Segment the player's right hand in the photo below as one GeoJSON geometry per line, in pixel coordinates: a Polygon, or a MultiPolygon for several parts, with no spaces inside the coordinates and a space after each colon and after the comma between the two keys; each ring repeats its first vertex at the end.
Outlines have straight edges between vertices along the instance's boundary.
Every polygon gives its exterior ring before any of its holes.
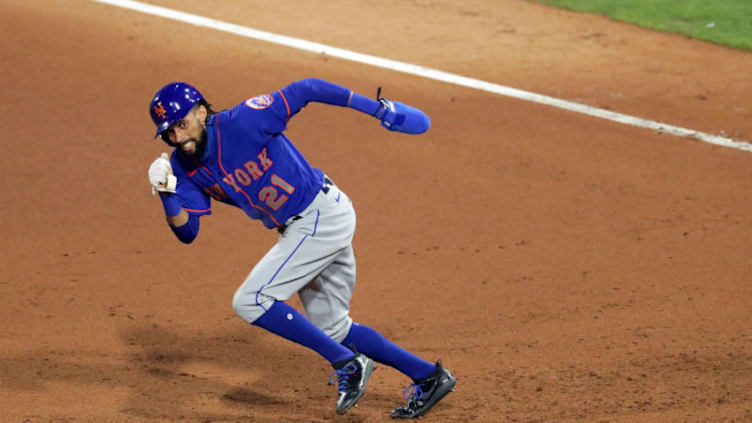
{"type": "Polygon", "coordinates": [[[382,126],[392,131],[396,131],[411,134],[421,134],[427,131],[431,124],[430,118],[422,111],[416,108],[394,101],[381,97],[381,86],[377,91],[377,97],[376,99],[379,103],[379,107],[374,116],[381,121],[382,126]]]}
{"type": "Polygon", "coordinates": [[[149,181],[152,186],[152,193],[162,192],[175,193],[176,185],[177,180],[173,173],[171,165],[168,159],[167,153],[162,153],[162,155],[151,164],[148,170],[148,175],[149,181]]]}

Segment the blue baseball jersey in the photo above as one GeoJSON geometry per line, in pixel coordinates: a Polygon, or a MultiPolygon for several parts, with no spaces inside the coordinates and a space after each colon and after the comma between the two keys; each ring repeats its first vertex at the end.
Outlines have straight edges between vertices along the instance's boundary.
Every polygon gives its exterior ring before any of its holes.
{"type": "Polygon", "coordinates": [[[176,193],[184,210],[193,215],[206,215],[211,213],[211,199],[241,208],[249,217],[261,220],[268,229],[277,228],[307,207],[322,187],[324,175],[320,169],[313,168],[284,134],[288,121],[311,100],[342,106],[347,106],[350,90],[318,79],[308,79],[296,82],[272,94],[256,96],[234,107],[211,116],[206,124],[207,140],[206,150],[200,160],[191,160],[184,157],[176,150],[172,153],[170,161],[178,181],[176,193]]]}

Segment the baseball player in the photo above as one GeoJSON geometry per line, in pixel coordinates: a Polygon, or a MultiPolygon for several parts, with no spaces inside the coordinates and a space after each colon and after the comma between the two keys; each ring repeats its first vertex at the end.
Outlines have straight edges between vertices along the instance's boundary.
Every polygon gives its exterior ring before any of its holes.
{"type": "Polygon", "coordinates": [[[356,262],[351,244],[356,224],[356,216],[350,199],[326,174],[310,165],[284,133],[290,119],[311,101],[354,109],[375,117],[388,130],[420,135],[430,127],[430,120],[422,111],[401,103],[380,98],[380,88],[375,101],[341,86],[319,79],[304,79],[273,93],[261,95],[243,101],[232,109],[215,112],[197,89],[184,82],[169,83],[158,91],[150,102],[150,115],[157,127],[156,134],[174,149],[168,160],[166,152],[150,165],[148,176],[154,192],[159,194],[169,226],[180,241],[191,244],[199,232],[200,217],[211,214],[213,199],[242,209],[250,218],[260,220],[265,227],[279,231],[279,240],[253,268],[234,295],[233,309],[244,321],[316,351],[333,366],[338,386],[336,412],[342,414],[355,405],[363,395],[376,361],[394,367],[414,381],[405,391],[407,405],[393,409],[390,415],[395,418],[415,418],[424,414],[454,388],[456,380],[440,361],[428,362],[401,348],[370,327],[353,322],[349,315],[350,301],[356,281],[356,262]],[[305,315],[285,303],[295,292],[299,296],[305,315]]]}

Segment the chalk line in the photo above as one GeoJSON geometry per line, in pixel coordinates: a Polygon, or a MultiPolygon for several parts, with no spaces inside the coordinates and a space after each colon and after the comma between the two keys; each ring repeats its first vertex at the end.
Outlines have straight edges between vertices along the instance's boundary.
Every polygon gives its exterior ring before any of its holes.
{"type": "Polygon", "coordinates": [[[272,33],[201,16],[131,0],[91,0],[93,1],[199,26],[209,28],[241,36],[315,53],[387,69],[488,92],[522,100],[563,109],[624,124],[693,139],[708,143],[746,151],[752,151],[752,144],[723,137],[611,111],[509,87],[421,66],[364,54],[301,39],[272,33]]]}

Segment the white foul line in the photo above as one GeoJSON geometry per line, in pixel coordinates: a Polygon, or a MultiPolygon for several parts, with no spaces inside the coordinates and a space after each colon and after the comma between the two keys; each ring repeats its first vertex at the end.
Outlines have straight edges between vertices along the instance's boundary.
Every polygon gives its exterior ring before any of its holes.
{"type": "Polygon", "coordinates": [[[196,15],[130,0],[92,0],[94,1],[195,25],[294,48],[405,73],[489,92],[518,99],[551,106],[624,124],[653,130],[678,136],[691,138],[708,143],[752,152],[752,144],[671,125],[627,115],[521,90],[416,65],[359,53],[305,40],[276,34],[196,15]]]}

